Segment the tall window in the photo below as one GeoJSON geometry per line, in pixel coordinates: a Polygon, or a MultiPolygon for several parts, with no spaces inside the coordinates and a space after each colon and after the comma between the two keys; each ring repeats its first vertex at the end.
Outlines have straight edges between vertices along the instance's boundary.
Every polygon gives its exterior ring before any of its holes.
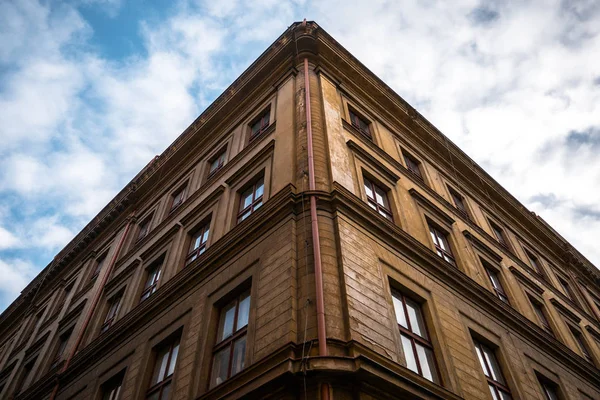
{"type": "Polygon", "coordinates": [[[565,295],[572,301],[577,304],[580,304],[577,302],[577,298],[575,295],[572,288],[567,279],[561,276],[557,275],[557,278],[562,288],[565,295]]]}
{"type": "Polygon", "coordinates": [[[210,223],[207,223],[203,226],[193,234],[190,246],[190,250],[186,258],[186,265],[190,263],[203,254],[206,249],[207,242],[209,235],[209,227],[210,223]]]}
{"type": "Polygon", "coordinates": [[[530,261],[531,266],[532,266],[535,271],[536,272],[541,275],[543,271],[541,265],[539,258],[530,251],[526,249],[525,248],[525,252],[530,261]]]}
{"type": "Polygon", "coordinates": [[[188,187],[184,186],[173,192],[171,202],[171,206],[170,211],[172,212],[182,204],[185,198],[186,190],[187,188],[188,187]]]}
{"type": "Polygon", "coordinates": [[[254,139],[267,130],[270,124],[270,108],[266,109],[250,126],[251,132],[250,137],[250,141],[254,139]]]}
{"type": "Polygon", "coordinates": [[[528,297],[531,303],[540,323],[544,330],[545,330],[549,333],[554,336],[554,333],[552,329],[546,314],[546,310],[541,302],[531,297],[528,297]]]}
{"type": "Polygon", "coordinates": [[[109,302],[109,308],[105,318],[104,322],[101,327],[100,333],[103,333],[109,329],[112,325],[116,319],[120,306],[122,295],[118,294],[113,297],[109,302]]]}
{"type": "Polygon", "coordinates": [[[148,269],[148,274],[141,297],[140,302],[144,301],[152,295],[157,289],[158,283],[160,278],[162,266],[162,261],[156,263],[148,269]]]}
{"type": "Polygon", "coordinates": [[[450,246],[447,237],[448,234],[437,227],[429,223],[430,232],[437,254],[446,261],[454,266],[456,266],[455,258],[454,257],[450,246]]]}
{"type": "Polygon", "coordinates": [[[120,398],[121,389],[124,376],[124,371],[111,378],[102,385],[102,400],[119,400],[120,398]]]}
{"type": "Polygon", "coordinates": [[[19,393],[26,387],[36,361],[36,359],[34,359],[25,364],[17,382],[15,393],[15,394],[19,393]]]}
{"type": "Polygon", "coordinates": [[[250,305],[250,291],[248,290],[237,297],[220,310],[220,316],[219,325],[217,333],[217,342],[213,350],[213,362],[211,374],[211,387],[215,386],[241,371],[245,365],[245,360],[247,333],[250,305]]]}
{"type": "Polygon", "coordinates": [[[135,240],[139,241],[143,239],[149,233],[152,216],[153,215],[150,215],[146,217],[138,224],[138,232],[137,239],[135,240]]]}
{"type": "Polygon", "coordinates": [[[103,256],[98,257],[95,261],[94,269],[90,278],[90,280],[95,280],[99,275],[103,267],[106,258],[106,254],[101,255],[103,256]]]}
{"type": "Polygon", "coordinates": [[[431,381],[439,383],[439,379],[432,345],[422,313],[420,305],[411,299],[398,292],[393,292],[393,301],[396,318],[400,332],[403,350],[406,360],[407,368],[431,381]]]}
{"type": "Polygon", "coordinates": [[[509,249],[505,234],[503,229],[498,226],[498,225],[491,221],[489,221],[493,233],[500,245],[507,249],[509,249]]]}
{"type": "Polygon", "coordinates": [[[63,359],[64,353],[66,349],[68,342],[72,332],[72,329],[69,330],[61,335],[60,335],[58,343],[54,357],[52,362],[50,368],[51,369],[55,368],[63,359]]]}
{"type": "Polygon", "coordinates": [[[226,153],[226,149],[224,149],[219,153],[210,162],[208,175],[209,179],[212,176],[219,170],[224,166],[225,162],[226,153]]]}
{"type": "Polygon", "coordinates": [[[364,186],[367,197],[367,201],[368,205],[390,221],[393,221],[392,213],[390,209],[390,205],[387,196],[386,191],[368,179],[364,177],[364,186]]]}
{"type": "Polygon", "coordinates": [[[420,180],[423,181],[423,177],[420,166],[420,162],[410,155],[403,151],[403,155],[406,166],[409,172],[410,172],[416,177],[420,180]]]}
{"type": "Polygon", "coordinates": [[[494,269],[490,266],[484,263],[484,267],[492,286],[495,293],[498,298],[507,304],[510,304],[508,297],[502,285],[500,280],[499,273],[494,269]]]}
{"type": "Polygon", "coordinates": [[[464,196],[463,196],[453,189],[449,187],[448,188],[454,204],[458,212],[464,217],[468,219],[469,219],[469,215],[467,209],[466,202],[464,196]]]}
{"type": "Polygon", "coordinates": [[[490,348],[480,342],[475,341],[475,346],[478,358],[484,373],[487,379],[488,386],[494,400],[507,400],[512,399],[510,392],[502,373],[494,351],[490,348]]]}
{"type": "Polygon", "coordinates": [[[569,324],[569,328],[574,338],[581,353],[585,359],[589,362],[593,364],[593,359],[590,352],[587,344],[584,338],[582,332],[577,329],[569,324]]]}
{"type": "Polygon", "coordinates": [[[545,378],[538,375],[538,380],[540,384],[545,400],[560,400],[558,385],[555,383],[545,378]]]}
{"type": "Polygon", "coordinates": [[[349,114],[351,123],[356,129],[360,131],[360,133],[370,139],[372,139],[372,136],[370,130],[370,126],[369,122],[359,116],[354,112],[350,109],[349,110],[349,114]]]}
{"type": "Polygon", "coordinates": [[[238,223],[244,220],[248,217],[255,211],[262,206],[263,202],[264,186],[264,179],[265,178],[261,177],[252,184],[252,185],[242,192],[240,198],[240,203],[238,215],[238,223]]]}
{"type": "Polygon", "coordinates": [[[167,400],[169,397],[172,384],[172,380],[176,365],[180,342],[179,338],[176,338],[162,345],[156,349],[156,356],[150,386],[146,393],[146,399],[151,400],[167,400]]]}

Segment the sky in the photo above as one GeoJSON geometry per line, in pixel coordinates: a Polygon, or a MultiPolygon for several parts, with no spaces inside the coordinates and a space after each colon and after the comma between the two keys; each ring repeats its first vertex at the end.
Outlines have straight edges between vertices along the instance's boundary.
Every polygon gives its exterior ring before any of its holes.
{"type": "Polygon", "coordinates": [[[365,0],[271,0],[169,1],[147,0],[4,0],[0,2],[0,311],[4,310],[65,245],[157,154],[161,153],[190,123],[294,21],[314,20],[454,142],[529,209],[540,215],[594,264],[600,267],[600,157],[596,156],[600,150],[600,1],[495,0],[365,0]]]}

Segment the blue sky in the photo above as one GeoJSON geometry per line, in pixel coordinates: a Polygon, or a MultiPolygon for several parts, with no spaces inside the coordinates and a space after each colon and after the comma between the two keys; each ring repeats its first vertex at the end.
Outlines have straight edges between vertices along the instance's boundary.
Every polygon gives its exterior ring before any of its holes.
{"type": "Polygon", "coordinates": [[[274,0],[236,1],[80,0],[62,1],[5,0],[0,3],[0,310],[4,309],[69,240],[155,155],[161,153],[292,21],[313,19],[417,109],[531,210],[542,216],[596,265],[600,265],[600,185],[600,69],[597,58],[600,53],[600,2],[531,0],[504,2],[485,0],[428,1],[274,0]]]}

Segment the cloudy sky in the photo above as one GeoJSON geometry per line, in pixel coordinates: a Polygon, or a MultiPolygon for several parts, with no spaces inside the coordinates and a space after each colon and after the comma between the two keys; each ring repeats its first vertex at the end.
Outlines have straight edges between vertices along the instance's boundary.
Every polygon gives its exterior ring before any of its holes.
{"type": "Polygon", "coordinates": [[[316,21],[475,160],[530,209],[541,215],[595,264],[600,266],[600,157],[596,156],[600,148],[600,1],[404,0],[400,1],[306,0],[201,1],[107,0],[5,0],[0,2],[0,311],[19,295],[20,291],[87,222],[155,155],[161,153],[267,46],[293,22],[305,18],[316,21]]]}

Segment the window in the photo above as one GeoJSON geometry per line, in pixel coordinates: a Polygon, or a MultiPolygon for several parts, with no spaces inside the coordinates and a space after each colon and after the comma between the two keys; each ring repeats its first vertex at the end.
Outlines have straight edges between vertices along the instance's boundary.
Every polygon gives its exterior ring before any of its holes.
{"type": "Polygon", "coordinates": [[[559,400],[560,398],[559,393],[559,389],[557,384],[544,377],[538,375],[538,380],[540,384],[545,400],[559,400]]]}
{"type": "Polygon", "coordinates": [[[178,355],[180,340],[176,338],[162,345],[156,349],[156,358],[154,364],[150,386],[146,393],[146,399],[153,400],[167,400],[169,397],[173,375],[176,365],[178,355]]]}
{"type": "Polygon", "coordinates": [[[369,128],[370,123],[356,114],[355,112],[350,109],[349,110],[349,114],[352,127],[353,126],[358,130],[359,130],[361,134],[370,139],[372,139],[372,136],[370,130],[370,126],[369,128]]]}
{"type": "Polygon", "coordinates": [[[270,124],[270,107],[261,114],[261,115],[250,124],[250,142],[257,137],[262,133],[266,131],[270,124]]]}
{"type": "Polygon", "coordinates": [[[368,179],[364,177],[364,186],[367,197],[367,202],[369,206],[375,210],[381,215],[388,219],[388,220],[393,221],[392,213],[390,209],[390,205],[387,196],[386,191],[368,179]]]}
{"type": "Polygon", "coordinates": [[[478,358],[484,373],[487,379],[488,386],[494,400],[507,400],[511,399],[510,390],[507,386],[494,351],[490,348],[480,342],[475,341],[475,347],[478,358]]]}
{"type": "Polygon", "coordinates": [[[468,219],[469,219],[469,215],[467,209],[465,198],[460,194],[451,188],[449,187],[449,191],[457,211],[464,217],[468,219]]]}
{"type": "Polygon", "coordinates": [[[547,332],[554,336],[554,333],[547,317],[545,309],[543,305],[540,301],[536,300],[531,297],[528,297],[531,303],[541,325],[547,332]]]}
{"type": "Polygon", "coordinates": [[[238,223],[244,220],[248,217],[255,211],[262,206],[263,202],[264,186],[264,179],[265,178],[261,177],[256,181],[249,187],[242,192],[240,198],[240,203],[238,217],[238,223]]]}
{"type": "Polygon", "coordinates": [[[525,248],[525,252],[530,261],[530,263],[533,268],[538,274],[542,275],[542,270],[543,272],[539,258],[530,251],[526,249],[525,248]]]}
{"type": "Polygon", "coordinates": [[[54,358],[50,367],[51,370],[56,367],[63,359],[64,353],[66,349],[68,342],[72,332],[72,329],[69,329],[68,331],[62,334],[59,338],[58,345],[55,354],[54,358]]]}
{"type": "Polygon", "coordinates": [[[396,318],[400,332],[403,351],[405,355],[407,368],[433,382],[439,383],[439,378],[432,346],[422,313],[420,305],[411,299],[398,292],[393,292],[393,302],[396,318]]]}
{"type": "Polygon", "coordinates": [[[23,370],[22,370],[17,383],[15,391],[15,394],[19,393],[27,386],[25,386],[30,377],[32,371],[35,364],[36,359],[33,360],[24,365],[23,370]]]}
{"type": "Polygon", "coordinates": [[[507,240],[504,232],[503,229],[493,222],[489,221],[493,233],[500,245],[507,249],[509,249],[507,240]]]}
{"type": "Polygon", "coordinates": [[[415,158],[405,152],[403,152],[403,156],[408,170],[410,172],[416,177],[420,180],[422,181],[424,180],[421,171],[420,166],[420,162],[415,159],[415,158]]]}
{"type": "Polygon", "coordinates": [[[578,305],[577,298],[575,295],[571,286],[566,278],[557,275],[557,278],[562,288],[565,295],[572,301],[578,305]]]}
{"type": "Polygon", "coordinates": [[[591,356],[591,354],[582,333],[577,329],[569,324],[569,328],[574,338],[581,353],[585,359],[589,362],[593,364],[593,360],[591,356]]]}
{"type": "Polygon", "coordinates": [[[192,235],[192,238],[190,247],[190,251],[186,258],[186,265],[189,264],[201,255],[206,250],[208,237],[209,237],[209,223],[207,223],[192,235]]]}
{"type": "Polygon", "coordinates": [[[219,170],[224,166],[225,162],[226,153],[226,149],[223,149],[218,155],[211,160],[210,159],[209,166],[208,177],[210,178],[212,176],[219,170]]]}
{"type": "Polygon", "coordinates": [[[95,280],[98,276],[102,269],[106,258],[106,254],[105,254],[96,259],[94,267],[90,280],[95,280]]]}
{"type": "Polygon", "coordinates": [[[162,260],[156,263],[148,269],[148,274],[146,282],[144,286],[144,289],[141,296],[140,303],[148,298],[157,290],[157,286],[160,278],[162,265],[162,260]]]}
{"type": "Polygon", "coordinates": [[[484,261],[484,267],[492,286],[495,293],[498,298],[507,304],[510,304],[508,297],[501,283],[498,271],[497,271],[492,267],[488,265],[484,261]]]}
{"type": "Polygon", "coordinates": [[[446,261],[456,267],[456,263],[447,238],[447,233],[443,231],[437,227],[430,224],[429,225],[430,232],[437,254],[446,261]]]}
{"type": "Polygon", "coordinates": [[[122,297],[121,293],[113,297],[109,302],[109,307],[104,322],[101,327],[100,333],[104,333],[106,331],[111,327],[115,320],[120,307],[122,297]]]}
{"type": "Polygon", "coordinates": [[[138,232],[137,239],[135,240],[139,241],[143,239],[148,233],[150,229],[151,220],[153,215],[149,215],[140,222],[138,226],[138,232]]]}
{"type": "Polygon", "coordinates": [[[102,400],[119,400],[120,398],[121,389],[124,376],[124,371],[111,378],[102,385],[102,400]]]}
{"type": "Polygon", "coordinates": [[[186,186],[184,186],[176,190],[172,195],[170,212],[174,211],[174,210],[182,204],[184,200],[186,192],[186,186]]]}
{"type": "Polygon", "coordinates": [[[223,307],[220,312],[220,317],[217,335],[217,342],[213,350],[213,362],[211,374],[211,387],[218,385],[239,372],[244,368],[245,364],[247,329],[250,307],[250,291],[247,290],[223,307]]]}

